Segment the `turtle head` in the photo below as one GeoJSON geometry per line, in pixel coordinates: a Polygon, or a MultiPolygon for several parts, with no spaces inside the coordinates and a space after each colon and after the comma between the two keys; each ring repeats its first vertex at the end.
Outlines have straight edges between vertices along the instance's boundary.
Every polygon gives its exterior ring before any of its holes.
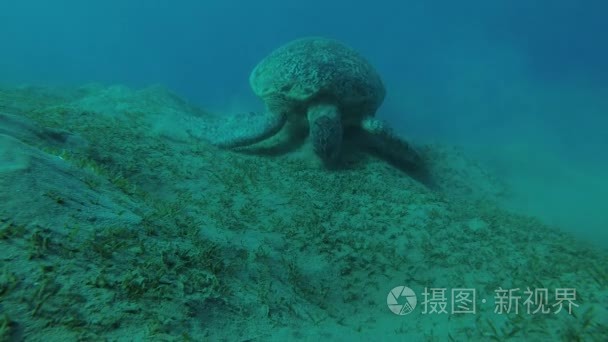
{"type": "Polygon", "coordinates": [[[343,130],[339,112],[335,105],[322,105],[314,105],[309,107],[307,115],[310,126],[310,137],[312,145],[314,151],[324,162],[329,163],[333,162],[339,157],[343,136],[343,130]]]}

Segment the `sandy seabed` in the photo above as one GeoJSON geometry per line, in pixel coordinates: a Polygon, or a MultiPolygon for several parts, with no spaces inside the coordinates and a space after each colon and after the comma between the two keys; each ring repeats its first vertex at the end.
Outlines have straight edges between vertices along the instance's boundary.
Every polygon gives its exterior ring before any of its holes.
{"type": "Polygon", "coordinates": [[[157,85],[137,91],[122,86],[89,85],[78,88],[0,87],[0,341],[159,341],[374,340],[443,341],[447,340],[608,341],[608,253],[530,217],[506,211],[497,204],[510,190],[457,148],[436,145],[419,147],[433,186],[371,155],[353,151],[338,171],[321,168],[305,146],[285,154],[263,144],[238,151],[219,150],[200,139],[213,116],[157,85]],[[405,296],[400,285],[410,288],[417,298],[405,296]]]}

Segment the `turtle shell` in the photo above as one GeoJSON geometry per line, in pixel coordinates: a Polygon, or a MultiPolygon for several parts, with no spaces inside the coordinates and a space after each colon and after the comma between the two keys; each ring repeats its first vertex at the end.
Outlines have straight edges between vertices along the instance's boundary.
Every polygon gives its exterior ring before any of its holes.
{"type": "Polygon", "coordinates": [[[358,118],[374,114],[385,98],[385,90],[382,80],[371,64],[353,49],[335,40],[318,37],[308,37],[292,41],[273,51],[254,68],[249,79],[251,88],[266,104],[269,110],[274,113],[304,115],[311,104],[324,103],[336,105],[345,118],[358,118]]]}

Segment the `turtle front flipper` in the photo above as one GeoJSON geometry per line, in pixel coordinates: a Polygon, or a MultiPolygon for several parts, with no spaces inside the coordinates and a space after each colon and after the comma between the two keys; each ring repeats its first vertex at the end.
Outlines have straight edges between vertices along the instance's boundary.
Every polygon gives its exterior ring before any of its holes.
{"type": "Polygon", "coordinates": [[[362,121],[361,128],[367,136],[366,143],[376,154],[405,171],[418,173],[425,170],[421,156],[418,153],[407,141],[396,135],[386,122],[369,116],[362,121]]]}
{"type": "Polygon", "coordinates": [[[283,114],[262,113],[248,112],[225,117],[219,117],[213,122],[206,125],[203,135],[210,143],[216,146],[224,148],[233,148],[251,145],[260,142],[273,136],[278,133],[285,124],[287,116],[283,114]]]}
{"type": "Polygon", "coordinates": [[[325,104],[320,105],[313,105],[308,108],[307,114],[310,127],[310,137],[314,152],[325,162],[332,162],[336,160],[340,152],[343,136],[343,131],[340,112],[336,106],[325,104]]]}

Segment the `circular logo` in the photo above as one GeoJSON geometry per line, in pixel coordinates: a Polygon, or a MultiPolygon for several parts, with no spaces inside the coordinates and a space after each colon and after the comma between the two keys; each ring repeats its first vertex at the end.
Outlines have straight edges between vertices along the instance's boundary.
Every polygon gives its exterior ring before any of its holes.
{"type": "Polygon", "coordinates": [[[417,304],[417,299],[416,295],[413,290],[407,287],[403,286],[399,286],[394,288],[388,293],[387,300],[387,304],[390,310],[394,313],[398,315],[406,315],[412,312],[415,308],[417,304]]]}

